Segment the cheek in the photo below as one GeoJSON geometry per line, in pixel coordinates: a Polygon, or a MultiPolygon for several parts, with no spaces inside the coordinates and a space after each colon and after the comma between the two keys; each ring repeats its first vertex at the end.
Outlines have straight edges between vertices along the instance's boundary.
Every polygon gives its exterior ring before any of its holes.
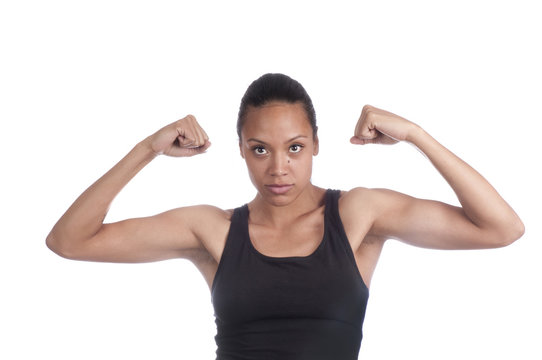
{"type": "Polygon", "coordinates": [[[295,173],[299,175],[307,175],[307,173],[309,177],[312,171],[312,156],[302,156],[304,157],[296,158],[292,158],[291,161],[291,170],[295,173]]]}
{"type": "Polygon", "coordinates": [[[265,169],[264,169],[262,165],[263,165],[261,161],[254,161],[248,158],[245,158],[245,161],[249,175],[252,181],[257,180],[263,176],[264,176],[265,169]]]}

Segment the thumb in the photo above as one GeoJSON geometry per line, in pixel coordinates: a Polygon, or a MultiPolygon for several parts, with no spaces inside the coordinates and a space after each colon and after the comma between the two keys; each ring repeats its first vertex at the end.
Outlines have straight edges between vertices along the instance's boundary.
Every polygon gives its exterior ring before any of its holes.
{"type": "Polygon", "coordinates": [[[204,144],[201,146],[197,147],[193,147],[185,148],[184,150],[186,154],[186,156],[191,156],[200,154],[206,152],[207,149],[211,146],[211,142],[207,140],[206,140],[204,144]]]}
{"type": "Polygon", "coordinates": [[[353,144],[360,145],[364,145],[372,142],[371,139],[366,139],[354,136],[350,138],[350,142],[353,144]]]}
{"type": "Polygon", "coordinates": [[[186,148],[195,147],[197,147],[192,145],[196,142],[195,141],[193,138],[188,137],[183,133],[178,135],[177,140],[180,146],[186,148]]]}

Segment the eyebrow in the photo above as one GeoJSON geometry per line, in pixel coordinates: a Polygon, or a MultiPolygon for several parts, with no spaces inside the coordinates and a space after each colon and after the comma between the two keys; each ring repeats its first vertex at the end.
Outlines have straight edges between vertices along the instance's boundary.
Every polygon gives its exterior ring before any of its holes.
{"type": "MultiPolygon", "coordinates": [[[[308,138],[307,136],[303,135],[298,135],[284,142],[285,144],[288,143],[289,143],[299,138],[308,138]]],[[[247,139],[247,142],[253,141],[261,143],[265,145],[269,145],[267,143],[263,141],[256,138],[251,138],[247,139]]]]}

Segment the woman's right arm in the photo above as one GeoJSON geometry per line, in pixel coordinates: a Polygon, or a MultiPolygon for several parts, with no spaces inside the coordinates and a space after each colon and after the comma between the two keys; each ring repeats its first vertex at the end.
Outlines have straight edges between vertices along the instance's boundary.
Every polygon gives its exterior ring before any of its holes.
{"type": "Polygon", "coordinates": [[[170,258],[185,257],[204,249],[196,230],[201,227],[201,222],[210,215],[216,214],[217,210],[207,206],[198,206],[175,209],[150,217],[126,220],[108,224],[103,223],[110,205],[115,197],[121,190],[137,173],[157,156],[162,154],[179,157],[196,155],[204,152],[210,145],[207,135],[192,115],[184,118],[166,126],[139,143],[118,163],[80,195],[55,225],[47,237],[46,244],[53,251],[63,257],[80,260],[119,262],[141,262],[162,260],[170,258]]]}

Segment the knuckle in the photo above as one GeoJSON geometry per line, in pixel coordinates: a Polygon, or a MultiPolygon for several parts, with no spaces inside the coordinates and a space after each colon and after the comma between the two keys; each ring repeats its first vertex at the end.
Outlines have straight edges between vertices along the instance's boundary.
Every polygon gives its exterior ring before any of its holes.
{"type": "Polygon", "coordinates": [[[179,120],[177,121],[180,123],[184,124],[188,124],[194,121],[195,121],[195,117],[192,115],[190,114],[186,116],[179,120]]]}

